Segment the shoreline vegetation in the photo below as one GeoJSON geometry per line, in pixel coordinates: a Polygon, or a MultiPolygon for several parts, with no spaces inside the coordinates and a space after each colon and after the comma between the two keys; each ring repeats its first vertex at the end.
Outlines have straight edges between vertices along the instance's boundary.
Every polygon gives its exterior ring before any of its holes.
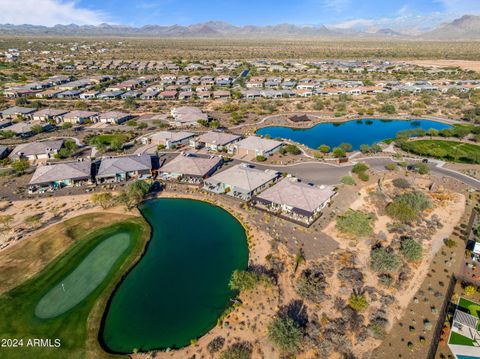
{"type": "MultiPolygon", "coordinates": [[[[39,338],[57,338],[61,340],[61,347],[51,349],[28,347],[6,349],[10,358],[17,358],[33,355],[38,358],[65,357],[73,358],[80,357],[107,357],[111,355],[103,350],[98,340],[98,334],[102,317],[111,294],[115,288],[125,275],[139,260],[149,239],[150,227],[141,217],[119,215],[118,218],[111,214],[99,213],[94,216],[91,214],[79,216],[53,226],[46,230],[51,235],[40,237],[46,241],[58,234],[59,237],[64,236],[73,243],[59,253],[55,252],[56,247],[45,249],[49,246],[43,243],[43,256],[49,257],[53,254],[57,258],[50,260],[44,260],[44,266],[38,266],[22,281],[20,275],[17,282],[22,284],[10,290],[0,296],[0,307],[4,320],[0,325],[0,330],[4,336],[27,340],[32,337],[39,338]],[[119,231],[130,232],[131,239],[128,249],[116,260],[106,279],[78,305],[57,317],[46,320],[37,319],[33,313],[38,301],[56,284],[81,263],[90,252],[107,237],[119,231]],[[88,230],[92,217],[103,218],[93,230],[88,230]]],[[[21,248],[17,247],[11,257],[15,256],[21,248]]],[[[6,273],[10,268],[0,268],[1,272],[6,273]]],[[[31,241],[27,239],[24,243],[28,245],[31,241]]]]}

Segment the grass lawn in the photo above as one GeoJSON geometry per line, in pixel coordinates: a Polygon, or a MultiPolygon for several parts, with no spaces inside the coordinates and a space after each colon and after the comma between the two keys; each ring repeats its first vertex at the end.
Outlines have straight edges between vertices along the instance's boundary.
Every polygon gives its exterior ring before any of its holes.
{"type": "Polygon", "coordinates": [[[480,163],[480,146],[478,145],[453,141],[439,140],[414,140],[412,141],[407,141],[400,145],[403,150],[423,156],[427,156],[455,162],[468,163],[480,163]]]}
{"type": "Polygon", "coordinates": [[[129,141],[132,137],[132,135],[125,133],[117,133],[113,134],[102,134],[89,137],[87,141],[90,145],[94,145],[100,148],[105,148],[109,147],[116,150],[120,149],[123,144],[129,141]]]}
{"type": "MultiPolygon", "coordinates": [[[[78,231],[82,226],[87,225],[89,216],[83,216],[83,223],[74,220],[72,226],[63,224],[62,228],[75,237],[75,242],[68,250],[64,251],[41,271],[17,287],[3,294],[0,298],[0,312],[2,316],[0,323],[0,337],[23,339],[23,347],[11,348],[2,348],[2,354],[9,358],[94,358],[111,356],[102,350],[97,340],[102,317],[108,300],[115,286],[123,275],[142,254],[145,244],[149,237],[149,227],[143,219],[131,217],[120,222],[87,233],[78,231]],[[66,296],[67,305],[57,298],[61,310],[54,313],[55,309],[51,304],[51,295],[58,296],[61,283],[70,288],[75,285],[80,285],[81,289],[87,288],[89,293],[83,292],[84,298],[72,306],[72,296],[66,296]],[[113,244],[119,245],[120,242],[103,244],[120,233],[127,234],[131,240],[127,242],[120,240],[125,246],[124,250],[115,252],[116,259],[104,265],[100,264],[113,244]],[[58,348],[49,348],[27,347],[28,339],[60,339],[62,345],[58,348]],[[107,272],[103,280],[97,280],[97,284],[94,288],[87,285],[88,281],[82,283],[76,282],[82,277],[77,271],[84,272],[93,281],[100,267],[107,272]],[[39,318],[35,313],[38,306],[43,306],[43,311],[45,319],[39,318]],[[87,270],[91,264],[95,270],[87,270]]],[[[77,296],[82,295],[82,290],[77,290],[77,296]]]]}

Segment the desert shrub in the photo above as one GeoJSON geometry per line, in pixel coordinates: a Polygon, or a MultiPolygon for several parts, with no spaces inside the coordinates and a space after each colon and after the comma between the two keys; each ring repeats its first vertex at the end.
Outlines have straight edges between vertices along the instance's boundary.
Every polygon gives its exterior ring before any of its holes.
{"type": "Polygon", "coordinates": [[[385,168],[388,170],[393,171],[397,168],[397,164],[395,162],[391,162],[387,164],[386,163],[385,168]]]}
{"type": "Polygon", "coordinates": [[[397,188],[406,189],[410,187],[410,182],[404,178],[397,178],[392,181],[393,185],[397,188]]]}
{"type": "Polygon", "coordinates": [[[431,199],[422,192],[416,191],[403,194],[396,197],[393,202],[388,205],[386,209],[386,213],[391,217],[402,222],[410,222],[414,221],[419,218],[420,213],[429,208],[431,208],[432,204],[431,199]]]}
{"type": "Polygon", "coordinates": [[[301,350],[304,337],[303,329],[291,318],[287,316],[283,316],[277,315],[272,321],[268,327],[268,338],[273,344],[283,352],[293,354],[298,352],[301,350]]]}
{"type": "Polygon", "coordinates": [[[349,300],[349,306],[354,310],[358,312],[365,310],[368,306],[368,303],[366,298],[363,294],[352,293],[349,300]]]}
{"type": "Polygon", "coordinates": [[[303,298],[307,300],[311,301],[315,303],[319,303],[323,301],[326,297],[325,292],[327,285],[325,276],[322,270],[318,267],[311,267],[303,270],[298,279],[296,289],[298,294],[303,298]]]}
{"type": "Polygon", "coordinates": [[[258,274],[254,272],[249,271],[245,271],[235,270],[232,274],[229,284],[229,287],[234,290],[244,291],[248,291],[254,289],[257,285],[261,284],[267,286],[271,285],[271,279],[267,275],[263,274],[258,274]]]}
{"type": "Polygon", "coordinates": [[[369,176],[368,173],[364,172],[362,172],[358,174],[358,178],[363,181],[365,182],[369,180],[369,176]]]}
{"type": "Polygon", "coordinates": [[[373,233],[373,229],[371,223],[372,219],[370,215],[364,212],[360,211],[356,211],[349,209],[342,215],[337,217],[336,224],[336,228],[341,232],[357,236],[358,237],[363,237],[371,235],[373,233]]]}
{"type": "Polygon", "coordinates": [[[341,179],[341,183],[345,184],[346,185],[355,185],[356,183],[354,179],[352,178],[354,177],[348,176],[343,176],[341,179]]]}
{"type": "Polygon", "coordinates": [[[256,161],[259,162],[263,162],[267,160],[267,158],[265,156],[259,155],[257,156],[256,157],[256,161]]]}
{"type": "Polygon", "coordinates": [[[216,337],[208,343],[207,348],[210,354],[216,353],[222,349],[225,343],[225,339],[221,336],[218,336],[216,337]]]}
{"type": "Polygon", "coordinates": [[[341,148],[339,147],[335,147],[332,151],[333,155],[337,158],[342,158],[346,156],[346,152],[341,148]]]}
{"type": "Polygon", "coordinates": [[[464,289],[464,293],[466,296],[470,296],[474,295],[477,291],[477,288],[473,285],[466,285],[464,289]]]}
{"type": "Polygon", "coordinates": [[[363,163],[357,163],[353,166],[352,171],[353,173],[358,174],[362,173],[368,170],[369,168],[367,164],[363,163]]]}
{"type": "Polygon", "coordinates": [[[250,359],[252,354],[252,347],[250,343],[246,342],[241,342],[233,344],[224,351],[220,355],[219,359],[250,359]]]}
{"type": "Polygon", "coordinates": [[[412,238],[407,238],[401,241],[400,251],[407,261],[412,262],[420,260],[422,258],[423,252],[422,246],[412,238]]]}
{"type": "Polygon", "coordinates": [[[302,153],[300,149],[296,146],[292,144],[290,144],[284,147],[285,152],[294,155],[298,155],[302,153]]]}
{"type": "Polygon", "coordinates": [[[390,273],[398,271],[401,264],[400,258],[391,250],[387,250],[381,247],[375,249],[371,251],[371,267],[374,271],[382,273],[390,273]]]}
{"type": "Polygon", "coordinates": [[[394,282],[394,281],[391,275],[382,273],[378,277],[379,283],[387,288],[392,286],[394,282]]]}

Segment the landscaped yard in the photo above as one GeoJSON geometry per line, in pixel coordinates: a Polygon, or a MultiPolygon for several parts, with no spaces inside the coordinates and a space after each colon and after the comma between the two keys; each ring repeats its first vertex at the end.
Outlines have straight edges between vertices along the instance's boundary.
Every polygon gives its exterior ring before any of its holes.
{"type": "Polygon", "coordinates": [[[411,141],[407,141],[400,143],[400,146],[403,150],[423,156],[427,156],[456,162],[471,163],[480,163],[480,146],[473,144],[454,141],[438,140],[415,140],[411,141]]]}
{"type": "Polygon", "coordinates": [[[123,144],[129,141],[132,137],[132,135],[128,133],[116,133],[114,134],[103,134],[92,136],[87,139],[88,144],[96,146],[99,150],[103,150],[107,148],[107,147],[115,151],[121,149],[123,144]]]}
{"type": "Polygon", "coordinates": [[[3,294],[0,298],[0,310],[2,317],[0,324],[0,337],[23,339],[23,346],[15,348],[1,348],[8,358],[77,358],[110,356],[101,349],[98,340],[98,332],[107,301],[115,286],[126,271],[139,257],[149,236],[149,227],[143,219],[131,217],[118,223],[89,232],[87,230],[79,231],[95,215],[87,215],[82,217],[83,223],[77,223],[74,218],[71,226],[60,224],[60,235],[68,234],[75,243],[49,264],[39,273],[17,287],[3,294]],[[60,348],[28,347],[28,339],[51,339],[52,345],[55,339],[60,339],[60,348]],[[112,245],[123,247],[124,251],[118,250],[111,261],[112,245]],[[50,305],[53,297],[56,301],[60,310],[50,305]],[[69,291],[77,294],[68,296],[69,291]],[[125,236],[130,238],[125,242],[125,236]],[[121,233],[122,238],[117,237],[121,233]]]}

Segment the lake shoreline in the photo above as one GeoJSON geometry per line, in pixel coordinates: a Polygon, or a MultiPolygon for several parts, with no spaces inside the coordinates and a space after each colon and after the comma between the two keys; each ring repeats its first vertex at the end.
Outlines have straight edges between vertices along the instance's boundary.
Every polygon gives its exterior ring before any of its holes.
{"type": "MultiPolygon", "coordinates": [[[[111,294],[109,301],[109,305],[103,314],[102,323],[102,327],[99,333],[98,340],[104,351],[111,354],[119,354],[146,353],[158,350],[162,351],[169,348],[177,350],[190,346],[192,340],[197,340],[206,335],[217,325],[217,321],[227,309],[231,308],[231,302],[234,297],[230,297],[226,306],[213,325],[209,327],[206,331],[197,336],[192,337],[189,342],[183,345],[179,344],[171,345],[166,345],[160,344],[154,348],[139,348],[133,347],[131,351],[119,350],[106,343],[108,341],[105,337],[105,328],[107,324],[109,312],[115,299],[115,295],[119,290],[122,284],[124,284],[127,278],[142,261],[147,254],[148,249],[152,243],[154,238],[154,228],[155,224],[152,218],[148,219],[148,214],[144,214],[141,209],[143,219],[152,227],[150,238],[147,245],[144,250],[141,257],[118,284],[115,289],[111,294]]],[[[139,206],[144,205],[152,201],[165,200],[180,200],[196,202],[211,206],[217,210],[221,210],[240,226],[242,233],[238,235],[243,237],[245,249],[245,258],[237,258],[238,261],[245,261],[245,266],[248,266],[249,258],[249,229],[237,215],[227,208],[206,199],[193,198],[184,195],[178,196],[167,193],[160,193],[160,194],[147,199],[139,206]]],[[[159,227],[157,230],[163,235],[166,229],[159,227]]],[[[175,339],[180,343],[183,339],[175,339]]],[[[147,210],[156,212],[153,208],[147,210]]],[[[150,262],[153,257],[149,257],[150,262]]],[[[169,339],[165,339],[167,342],[169,339]]]]}

